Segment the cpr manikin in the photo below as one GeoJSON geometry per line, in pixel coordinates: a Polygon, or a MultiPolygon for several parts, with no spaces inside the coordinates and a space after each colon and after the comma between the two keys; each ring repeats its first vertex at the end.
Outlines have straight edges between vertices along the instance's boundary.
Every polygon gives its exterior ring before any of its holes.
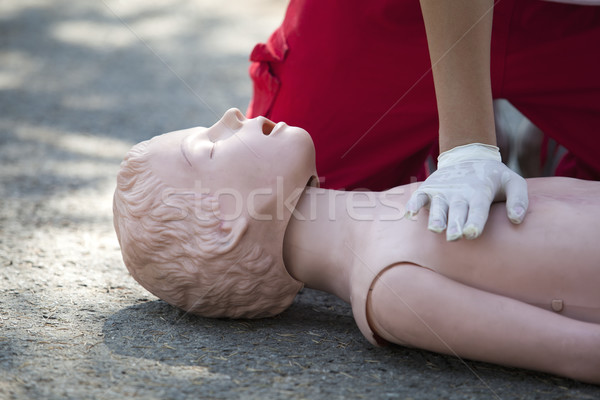
{"type": "Polygon", "coordinates": [[[212,127],[172,132],[134,146],[122,163],[114,200],[114,220],[125,263],[134,278],[152,293],[174,305],[207,317],[257,317],[274,315],[287,308],[302,285],[329,292],[350,303],[359,328],[369,341],[376,344],[390,342],[478,360],[543,371],[600,384],[600,247],[596,244],[600,215],[597,211],[600,183],[561,178],[529,180],[530,213],[521,226],[506,224],[506,211],[501,203],[493,205],[486,230],[477,240],[450,242],[426,229],[426,210],[415,218],[405,218],[404,206],[419,183],[381,192],[341,192],[315,187],[314,146],[306,131],[262,118],[246,119],[234,108],[212,127]]]}

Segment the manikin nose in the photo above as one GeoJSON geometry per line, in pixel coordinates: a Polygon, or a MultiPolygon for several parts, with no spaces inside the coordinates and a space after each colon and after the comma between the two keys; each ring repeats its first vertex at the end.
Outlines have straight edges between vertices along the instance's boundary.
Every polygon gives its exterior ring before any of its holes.
{"type": "Polygon", "coordinates": [[[233,108],[226,111],[221,120],[221,122],[234,131],[240,129],[243,125],[243,123],[246,119],[242,112],[235,108],[233,108]]]}
{"type": "Polygon", "coordinates": [[[215,142],[226,139],[231,136],[237,131],[243,127],[243,123],[246,119],[242,113],[238,109],[232,108],[227,111],[217,123],[208,129],[207,134],[210,141],[215,142]]]}

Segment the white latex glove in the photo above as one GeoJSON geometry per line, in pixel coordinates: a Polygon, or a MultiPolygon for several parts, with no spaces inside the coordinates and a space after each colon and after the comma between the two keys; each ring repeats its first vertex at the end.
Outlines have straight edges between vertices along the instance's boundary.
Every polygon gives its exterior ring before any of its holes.
{"type": "Polygon", "coordinates": [[[456,147],[439,155],[438,160],[438,169],[426,179],[412,195],[406,206],[407,215],[411,217],[417,214],[420,209],[428,205],[430,210],[428,229],[440,234],[447,226],[446,237],[448,241],[456,240],[463,236],[469,239],[474,239],[482,233],[489,214],[491,202],[506,200],[507,214],[512,223],[518,224],[523,221],[528,207],[528,197],[526,180],[502,163],[498,147],[475,143],[456,147]]]}

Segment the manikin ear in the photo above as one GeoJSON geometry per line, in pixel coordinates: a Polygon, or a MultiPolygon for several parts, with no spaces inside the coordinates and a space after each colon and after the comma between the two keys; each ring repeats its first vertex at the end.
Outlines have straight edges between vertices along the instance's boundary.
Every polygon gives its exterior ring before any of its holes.
{"type": "Polygon", "coordinates": [[[223,254],[228,252],[238,245],[244,234],[248,226],[248,222],[246,218],[241,216],[233,220],[222,221],[219,227],[219,237],[218,241],[219,247],[219,253],[223,254]]]}

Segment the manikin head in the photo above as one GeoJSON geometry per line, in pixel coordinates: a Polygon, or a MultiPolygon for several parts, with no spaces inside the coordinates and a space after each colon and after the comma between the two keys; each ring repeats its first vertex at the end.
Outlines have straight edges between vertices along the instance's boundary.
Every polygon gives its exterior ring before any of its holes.
{"type": "Polygon", "coordinates": [[[296,202],[307,184],[316,184],[314,145],[306,131],[281,123],[275,124],[265,118],[246,119],[239,110],[231,109],[211,128],[196,128],[168,133],[138,144],[129,151],[121,165],[114,197],[114,223],[125,263],[132,276],[149,291],[169,303],[188,311],[208,317],[253,318],[276,315],[288,307],[302,285],[288,274],[283,263],[283,237],[296,202]]]}

